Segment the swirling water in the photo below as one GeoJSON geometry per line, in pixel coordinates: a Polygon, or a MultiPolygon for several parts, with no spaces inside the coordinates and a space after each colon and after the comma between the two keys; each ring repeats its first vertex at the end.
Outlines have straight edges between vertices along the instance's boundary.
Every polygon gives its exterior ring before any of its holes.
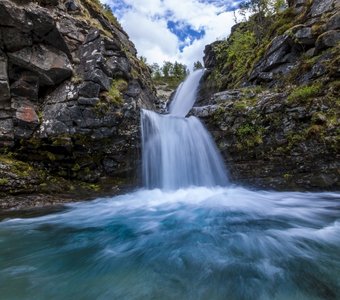
{"type": "Polygon", "coordinates": [[[340,299],[340,193],[307,193],[252,191],[237,187],[218,188],[193,187],[165,192],[158,189],[137,191],[129,194],[69,205],[66,211],[30,219],[10,219],[0,223],[0,299],[194,299],[228,299],[232,300],[253,299],[307,299],[340,299]]]}

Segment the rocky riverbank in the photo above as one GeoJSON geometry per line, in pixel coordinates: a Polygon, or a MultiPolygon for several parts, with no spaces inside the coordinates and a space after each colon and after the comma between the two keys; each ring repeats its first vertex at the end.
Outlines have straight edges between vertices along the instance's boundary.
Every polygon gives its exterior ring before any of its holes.
{"type": "Polygon", "coordinates": [[[136,172],[139,164],[139,111],[142,106],[153,110],[156,96],[148,67],[137,58],[137,53],[134,46],[111,12],[97,1],[81,0],[61,0],[21,1],[1,0],[0,5],[0,192],[1,197],[26,193],[58,193],[72,190],[76,185],[91,189],[91,185],[99,186],[103,178],[110,178],[114,181],[126,183],[137,182],[136,172]]]}

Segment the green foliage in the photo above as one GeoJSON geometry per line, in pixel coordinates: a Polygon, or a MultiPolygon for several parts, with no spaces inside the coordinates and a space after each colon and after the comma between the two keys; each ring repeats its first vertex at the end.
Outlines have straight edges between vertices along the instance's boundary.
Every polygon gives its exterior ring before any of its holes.
{"type": "Polygon", "coordinates": [[[241,150],[247,149],[263,143],[263,133],[264,129],[263,128],[256,125],[254,125],[250,123],[246,123],[237,128],[236,135],[238,139],[237,147],[241,150]]]}
{"type": "Polygon", "coordinates": [[[0,185],[7,185],[9,182],[10,181],[6,178],[0,178],[0,185]]]}
{"type": "Polygon", "coordinates": [[[196,70],[203,69],[203,66],[201,62],[199,61],[195,62],[194,65],[193,70],[195,71],[196,70]]]}
{"type": "Polygon", "coordinates": [[[107,4],[103,4],[98,0],[94,0],[88,1],[90,0],[84,0],[89,4],[93,6],[97,11],[102,12],[105,17],[107,18],[110,23],[120,26],[116,18],[113,14],[111,7],[107,4]]]}
{"type": "Polygon", "coordinates": [[[270,16],[281,11],[283,9],[287,7],[287,1],[283,0],[245,0],[247,1],[243,1],[240,5],[240,13],[244,15],[248,13],[256,14],[264,16],[270,16]]]}
{"type": "Polygon", "coordinates": [[[159,64],[155,63],[149,66],[151,70],[152,74],[152,78],[153,78],[156,84],[166,84],[171,88],[173,89],[177,87],[185,78],[188,74],[187,66],[176,61],[173,63],[169,61],[164,61],[163,65],[159,67],[159,64]]]}
{"type": "Polygon", "coordinates": [[[249,31],[242,32],[241,30],[236,30],[228,42],[228,46],[226,49],[226,64],[230,66],[234,70],[231,74],[232,82],[239,83],[240,81],[249,70],[252,64],[254,56],[254,49],[256,46],[256,41],[255,36],[253,32],[249,31]]]}
{"type": "Polygon", "coordinates": [[[126,90],[128,86],[128,83],[123,79],[118,79],[113,81],[110,88],[110,89],[107,94],[107,97],[110,102],[114,104],[119,105],[123,104],[123,101],[122,92],[126,90]]]}
{"type": "Polygon", "coordinates": [[[239,137],[244,137],[248,135],[250,135],[256,133],[256,127],[251,124],[245,124],[241,126],[237,129],[237,132],[236,132],[239,137]]]}
{"type": "Polygon", "coordinates": [[[287,99],[289,103],[300,102],[305,102],[310,98],[316,96],[320,93],[322,87],[320,83],[314,83],[314,84],[306,86],[302,86],[298,87],[291,91],[291,92],[287,99]]]}

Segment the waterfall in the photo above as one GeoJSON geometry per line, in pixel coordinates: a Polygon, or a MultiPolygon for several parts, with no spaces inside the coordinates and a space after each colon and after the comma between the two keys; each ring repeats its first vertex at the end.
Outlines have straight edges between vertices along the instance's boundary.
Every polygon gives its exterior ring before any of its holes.
{"type": "Polygon", "coordinates": [[[175,94],[174,98],[169,107],[170,114],[174,116],[185,117],[189,112],[195,103],[199,85],[201,79],[205,71],[204,69],[200,69],[202,70],[197,70],[190,74],[182,84],[178,88],[175,94]]]}
{"type": "Polygon", "coordinates": [[[151,111],[146,110],[142,110],[141,115],[143,162],[142,170],[144,183],[147,188],[151,188],[174,189],[191,186],[225,186],[228,182],[222,159],[211,137],[198,118],[192,116],[185,118],[195,102],[199,82],[204,72],[202,69],[191,74],[179,88],[171,105],[170,106],[170,115],[161,115],[151,111]]]}

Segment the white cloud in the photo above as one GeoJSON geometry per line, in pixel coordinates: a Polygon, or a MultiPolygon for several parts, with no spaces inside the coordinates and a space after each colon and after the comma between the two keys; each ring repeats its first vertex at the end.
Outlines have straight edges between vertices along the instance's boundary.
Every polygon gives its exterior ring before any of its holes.
{"type": "MultiPolygon", "coordinates": [[[[223,6],[227,1],[218,0],[204,3],[197,0],[120,0],[129,7],[119,13],[121,24],[135,44],[139,55],[145,56],[150,64],[154,62],[162,64],[164,60],[177,61],[184,63],[191,68],[194,62],[203,58],[203,54],[204,46],[221,38],[227,37],[234,22],[233,12],[225,12],[223,6]],[[205,30],[205,35],[199,39],[191,41],[189,37],[181,41],[167,26],[168,20],[189,26],[196,31],[205,30]]],[[[114,4],[113,0],[102,0],[102,2],[109,4],[114,4]]],[[[235,1],[230,0],[228,4],[233,4],[235,1]]]]}

